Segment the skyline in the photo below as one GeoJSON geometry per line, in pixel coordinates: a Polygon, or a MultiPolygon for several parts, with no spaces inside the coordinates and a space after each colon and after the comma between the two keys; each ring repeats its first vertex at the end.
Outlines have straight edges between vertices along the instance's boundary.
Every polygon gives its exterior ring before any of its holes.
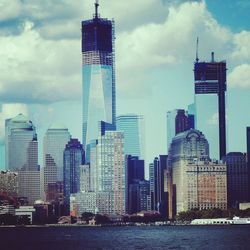
{"type": "MultiPolygon", "coordinates": [[[[248,44],[250,40],[250,29],[245,22],[232,25],[220,16],[211,1],[164,1],[149,0],[136,2],[130,14],[130,20],[126,23],[126,15],[121,10],[126,8],[127,3],[111,1],[107,3],[100,0],[100,17],[115,18],[116,35],[117,115],[129,113],[134,113],[144,115],[146,128],[146,167],[158,154],[167,154],[166,139],[166,112],[174,109],[185,108],[193,101],[193,63],[195,59],[196,36],[199,36],[200,41],[199,56],[201,61],[210,59],[210,51],[214,51],[216,60],[227,60],[228,74],[227,112],[228,126],[228,151],[246,151],[246,126],[250,124],[250,118],[239,112],[250,105],[250,62],[248,58],[250,54],[250,48],[248,44]],[[156,11],[148,16],[153,6],[156,11]],[[167,43],[171,37],[172,44],[167,43]],[[189,26],[183,28],[185,22],[189,26]],[[240,98],[241,102],[235,102],[240,98]],[[159,134],[155,134],[156,128],[159,134]]],[[[0,100],[3,104],[0,116],[0,136],[3,140],[4,119],[15,117],[19,112],[27,114],[37,128],[40,156],[42,152],[42,139],[49,126],[55,122],[65,123],[73,137],[81,138],[81,76],[80,33],[79,29],[81,20],[91,19],[94,12],[94,1],[90,0],[83,3],[76,1],[79,5],[66,1],[60,4],[56,4],[56,13],[45,13],[47,9],[53,7],[39,1],[32,5],[26,2],[14,1],[9,7],[9,11],[3,11],[0,28],[0,54],[3,62],[0,67],[2,73],[0,77],[0,100]],[[23,24],[23,28],[11,29],[14,20],[23,24]],[[40,13],[33,12],[37,7],[40,13]],[[67,83],[72,82],[75,89],[67,83]],[[64,21],[68,21],[66,26],[64,21]]],[[[240,7],[245,1],[236,1],[240,7]]],[[[230,9],[234,3],[228,0],[230,9]]],[[[39,164],[43,164],[40,157],[39,164]]],[[[218,5],[223,5],[222,0],[218,5]]]]}

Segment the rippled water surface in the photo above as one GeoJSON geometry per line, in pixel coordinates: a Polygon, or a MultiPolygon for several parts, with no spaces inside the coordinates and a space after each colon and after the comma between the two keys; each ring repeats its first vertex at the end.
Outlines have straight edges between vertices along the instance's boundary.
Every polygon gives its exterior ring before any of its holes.
{"type": "Polygon", "coordinates": [[[75,250],[86,249],[108,249],[145,249],[212,249],[250,249],[250,226],[173,226],[155,227],[151,226],[137,227],[49,227],[0,228],[0,250],[22,249],[31,250],[67,250],[71,249],[75,250]]]}

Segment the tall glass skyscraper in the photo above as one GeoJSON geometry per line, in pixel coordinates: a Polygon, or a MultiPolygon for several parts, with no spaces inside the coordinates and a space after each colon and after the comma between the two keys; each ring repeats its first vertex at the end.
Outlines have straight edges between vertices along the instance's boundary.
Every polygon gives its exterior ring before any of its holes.
{"type": "Polygon", "coordinates": [[[90,143],[93,139],[97,139],[100,131],[100,123],[102,128],[105,127],[106,130],[110,130],[115,129],[116,106],[115,103],[115,81],[114,58],[115,53],[114,50],[114,42],[115,38],[114,31],[114,21],[102,18],[99,17],[98,10],[99,5],[96,1],[95,5],[96,9],[94,17],[90,20],[82,21],[82,64],[83,86],[83,125],[82,123],[83,146],[86,150],[86,145],[90,143]]]}
{"type": "Polygon", "coordinates": [[[126,115],[121,115],[116,118],[116,126],[118,131],[122,131],[124,134],[124,153],[127,155],[138,156],[140,159],[144,159],[145,150],[144,146],[145,136],[145,130],[144,117],[141,115],[132,114],[128,114],[126,115]]]}
{"type": "Polygon", "coordinates": [[[226,81],[226,61],[216,62],[214,59],[214,55],[212,52],[212,57],[211,62],[199,62],[197,57],[194,67],[195,93],[195,109],[196,127],[205,134],[210,146],[210,158],[221,159],[226,155],[226,126],[225,103],[226,81]]]}
{"type": "Polygon", "coordinates": [[[44,165],[42,171],[42,181],[43,189],[46,194],[47,188],[49,183],[55,183],[58,181],[63,181],[63,155],[66,144],[70,141],[71,136],[68,130],[65,126],[58,124],[52,124],[46,132],[43,142],[43,157],[44,165]]]}
{"type": "Polygon", "coordinates": [[[23,169],[30,170],[37,170],[38,165],[37,161],[37,138],[36,129],[32,122],[28,118],[22,114],[20,114],[15,117],[11,119],[7,119],[5,122],[5,141],[6,169],[11,171],[23,169]]]}
{"type": "Polygon", "coordinates": [[[5,123],[5,128],[6,158],[6,169],[13,171],[18,171],[18,196],[27,198],[29,204],[33,205],[34,201],[40,198],[40,173],[38,163],[38,145],[37,138],[36,129],[32,122],[28,118],[22,114],[20,114],[15,117],[11,119],[7,119],[5,123]]]}
{"type": "Polygon", "coordinates": [[[63,170],[64,178],[63,177],[64,185],[64,204],[66,205],[67,209],[69,209],[70,201],[70,194],[76,193],[80,191],[80,168],[81,166],[84,162],[84,151],[82,145],[77,139],[71,139],[66,146],[64,152],[64,166],[63,170]]]}

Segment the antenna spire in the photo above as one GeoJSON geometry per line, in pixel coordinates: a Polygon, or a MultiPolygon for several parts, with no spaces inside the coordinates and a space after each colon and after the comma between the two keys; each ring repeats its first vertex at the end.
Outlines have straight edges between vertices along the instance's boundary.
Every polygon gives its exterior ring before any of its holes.
{"type": "Polygon", "coordinates": [[[196,60],[197,64],[199,60],[198,56],[199,42],[199,37],[197,37],[196,48],[196,60]]]}
{"type": "Polygon", "coordinates": [[[95,3],[95,18],[98,18],[98,10],[99,4],[99,0],[96,0],[95,3]]]}

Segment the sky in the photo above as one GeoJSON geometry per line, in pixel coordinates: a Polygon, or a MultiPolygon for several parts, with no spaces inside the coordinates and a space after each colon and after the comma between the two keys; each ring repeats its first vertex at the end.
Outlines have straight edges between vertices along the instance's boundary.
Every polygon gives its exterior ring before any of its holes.
{"type": "MultiPolygon", "coordinates": [[[[250,126],[250,53],[250,24],[249,19],[250,1],[246,0],[139,0],[135,1],[109,0],[100,0],[100,13],[103,18],[115,19],[116,37],[116,74],[117,114],[134,113],[144,115],[145,119],[146,165],[160,154],[167,154],[166,112],[178,108],[185,108],[194,101],[193,66],[195,55],[197,35],[199,38],[199,57],[201,61],[210,59],[211,50],[215,52],[215,60],[227,60],[227,101],[228,151],[246,151],[246,126],[250,126]]],[[[37,128],[39,144],[39,162],[42,166],[42,142],[45,131],[53,123],[63,123],[68,127],[73,137],[81,138],[81,94],[82,90],[81,61],[81,33],[80,26],[81,20],[91,19],[94,12],[94,0],[31,0],[0,0],[0,148],[0,169],[4,169],[4,121],[21,113],[27,114],[37,128]]]]}

